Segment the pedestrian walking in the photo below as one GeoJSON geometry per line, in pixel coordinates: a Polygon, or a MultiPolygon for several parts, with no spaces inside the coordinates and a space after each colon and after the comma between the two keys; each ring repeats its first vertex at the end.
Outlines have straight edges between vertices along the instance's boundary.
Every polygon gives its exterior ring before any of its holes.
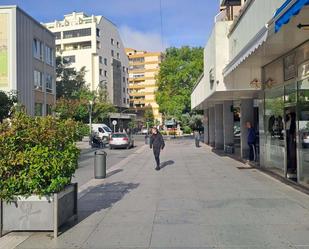
{"type": "Polygon", "coordinates": [[[246,126],[248,130],[248,134],[247,141],[249,148],[249,161],[256,161],[256,135],[255,130],[252,126],[251,122],[247,122],[246,125],[246,126]]]}
{"type": "Polygon", "coordinates": [[[163,150],[165,146],[165,144],[164,140],[162,136],[156,127],[155,126],[152,130],[152,134],[150,138],[150,149],[153,149],[153,151],[156,163],[156,170],[160,170],[160,154],[161,150],[163,150]]]}
{"type": "Polygon", "coordinates": [[[200,132],[197,130],[194,131],[194,135],[195,143],[196,147],[200,147],[199,143],[200,141],[200,132]]]}

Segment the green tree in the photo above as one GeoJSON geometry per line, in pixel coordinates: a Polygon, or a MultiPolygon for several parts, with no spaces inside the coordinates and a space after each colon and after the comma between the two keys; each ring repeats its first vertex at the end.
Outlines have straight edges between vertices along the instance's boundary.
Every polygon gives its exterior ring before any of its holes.
{"type": "Polygon", "coordinates": [[[56,86],[56,94],[57,98],[75,99],[79,97],[78,94],[84,89],[88,90],[87,89],[86,83],[84,77],[85,77],[86,69],[87,68],[83,67],[78,71],[71,67],[70,68],[71,63],[65,60],[64,61],[62,57],[57,57],[56,60],[56,73],[57,77],[56,86]]]}
{"type": "Polygon", "coordinates": [[[179,118],[183,113],[190,112],[191,107],[190,102],[190,96],[196,81],[203,71],[203,49],[199,47],[195,48],[187,47],[188,46],[180,48],[170,48],[166,50],[165,58],[161,64],[159,73],[157,79],[159,87],[156,93],[156,100],[159,105],[160,112],[164,114],[166,118],[172,116],[179,118]]]}
{"type": "Polygon", "coordinates": [[[144,122],[147,123],[148,123],[148,127],[150,127],[154,125],[154,117],[152,107],[149,105],[145,107],[144,114],[144,122]]]}
{"type": "Polygon", "coordinates": [[[4,119],[9,117],[10,113],[11,112],[13,107],[16,102],[17,104],[17,97],[15,93],[14,92],[6,93],[2,91],[0,91],[0,121],[1,123],[4,119]]]}

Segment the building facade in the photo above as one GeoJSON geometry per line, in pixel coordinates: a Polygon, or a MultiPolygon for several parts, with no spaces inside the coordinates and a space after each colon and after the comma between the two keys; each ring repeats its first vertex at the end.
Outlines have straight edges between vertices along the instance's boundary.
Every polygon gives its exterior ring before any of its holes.
{"type": "Polygon", "coordinates": [[[158,52],[154,53],[154,52],[139,51],[134,49],[127,48],[126,52],[129,59],[129,78],[130,108],[134,110],[140,111],[141,114],[147,108],[151,108],[153,112],[154,118],[158,123],[162,124],[162,116],[159,112],[159,107],[155,99],[155,93],[158,88],[156,77],[159,72],[160,65],[162,58],[162,53],[158,52]]]}
{"type": "Polygon", "coordinates": [[[52,107],[55,103],[56,90],[55,85],[55,39],[53,34],[47,29],[27,14],[22,10],[16,6],[0,6],[0,90],[8,92],[12,91],[16,93],[19,101],[25,108],[28,114],[41,116],[51,114],[52,107]]]}
{"type": "Polygon", "coordinates": [[[297,0],[247,0],[241,7],[239,14],[230,25],[226,38],[228,39],[228,60],[220,72],[223,80],[223,92],[216,91],[209,95],[207,88],[202,95],[197,90],[210,83],[207,79],[198,82],[191,96],[193,108],[203,109],[205,113],[205,134],[209,139],[208,143],[212,142],[224,148],[231,146],[235,148],[238,140],[240,145],[239,156],[248,159],[248,151],[246,122],[251,122],[256,130],[257,137],[256,142],[257,166],[309,187],[309,128],[308,86],[309,78],[309,34],[308,29],[309,1],[297,0]],[[233,122],[234,127],[227,127],[225,119],[232,112],[234,117],[229,120],[233,122]],[[235,113],[239,114],[239,130],[236,125],[235,113]],[[217,129],[218,125],[223,127],[223,134],[217,129]]]}
{"type": "Polygon", "coordinates": [[[128,81],[128,59],[116,25],[111,22],[102,16],[89,16],[82,12],[74,12],[64,16],[64,20],[47,23],[44,25],[55,34],[56,40],[56,48],[57,56],[61,56],[65,60],[70,62],[71,66],[79,70],[84,66],[86,70],[85,80],[90,89],[94,91],[100,86],[106,87],[108,94],[109,101],[114,105],[121,108],[125,108],[129,107],[128,81]]]}

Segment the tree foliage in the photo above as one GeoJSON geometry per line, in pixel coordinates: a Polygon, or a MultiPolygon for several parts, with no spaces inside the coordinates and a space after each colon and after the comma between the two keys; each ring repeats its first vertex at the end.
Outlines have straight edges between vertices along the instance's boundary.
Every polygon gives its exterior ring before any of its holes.
{"type": "Polygon", "coordinates": [[[83,67],[78,71],[70,66],[70,62],[65,61],[61,57],[57,57],[56,60],[56,72],[57,76],[56,87],[56,94],[57,98],[76,99],[79,92],[87,88],[86,83],[84,77],[85,77],[86,69],[87,68],[83,67]]]}
{"type": "Polygon", "coordinates": [[[196,81],[203,71],[203,49],[199,47],[196,48],[186,47],[180,48],[170,48],[166,50],[165,58],[161,64],[159,74],[157,78],[159,86],[156,95],[156,100],[159,105],[160,111],[162,113],[166,116],[180,117],[182,113],[190,112],[191,107],[190,104],[190,96],[196,81]]]}
{"type": "Polygon", "coordinates": [[[146,106],[144,112],[144,121],[146,124],[147,122],[149,127],[154,126],[154,118],[153,111],[151,106],[146,106]]]}
{"type": "Polygon", "coordinates": [[[16,94],[12,92],[8,93],[6,93],[2,91],[0,91],[0,121],[1,123],[4,119],[9,117],[10,113],[11,112],[13,107],[16,102],[17,104],[17,99],[16,94]]]}

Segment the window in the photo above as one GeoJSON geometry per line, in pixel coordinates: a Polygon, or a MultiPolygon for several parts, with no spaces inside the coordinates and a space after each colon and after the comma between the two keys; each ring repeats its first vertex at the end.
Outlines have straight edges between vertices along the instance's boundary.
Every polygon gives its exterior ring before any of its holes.
{"type": "Polygon", "coordinates": [[[130,66],[130,70],[144,70],[145,69],[145,65],[133,65],[135,66],[130,66]]]}
{"type": "Polygon", "coordinates": [[[126,98],[123,98],[123,103],[126,104],[126,98]]]}
{"type": "Polygon", "coordinates": [[[99,63],[102,64],[103,63],[103,59],[102,56],[99,56],[99,63]]]}
{"type": "Polygon", "coordinates": [[[100,37],[100,29],[98,28],[96,28],[96,33],[97,37],[100,37]]]}
{"type": "Polygon", "coordinates": [[[104,58],[104,64],[107,65],[107,58],[104,58]]]}
{"type": "Polygon", "coordinates": [[[129,97],[127,100],[127,104],[129,104],[129,97]]]}
{"type": "Polygon", "coordinates": [[[54,34],[56,39],[61,39],[61,32],[55,32],[54,34]]]}
{"type": "Polygon", "coordinates": [[[43,110],[43,104],[41,103],[35,103],[35,108],[34,112],[35,116],[42,116],[43,112],[42,108],[43,110]]]}
{"type": "Polygon", "coordinates": [[[123,87],[123,93],[127,92],[125,91],[125,87],[123,87]]]}
{"type": "Polygon", "coordinates": [[[120,59],[120,55],[121,54],[117,53],[117,59],[120,59]]]}
{"type": "Polygon", "coordinates": [[[127,88],[127,94],[129,94],[129,88],[127,88]]]}
{"type": "Polygon", "coordinates": [[[101,45],[99,41],[96,42],[97,45],[97,49],[100,49],[101,47],[101,45]]]}
{"type": "Polygon", "coordinates": [[[76,62],[76,58],[73,54],[73,56],[65,56],[63,57],[63,61],[67,63],[75,63],[76,62]]]}
{"type": "Polygon", "coordinates": [[[104,74],[104,76],[107,77],[107,71],[105,69],[104,74]]]}
{"type": "Polygon", "coordinates": [[[43,73],[39,71],[35,70],[34,71],[34,84],[35,88],[41,88],[42,90],[43,82],[43,73]]]}
{"type": "Polygon", "coordinates": [[[120,43],[118,41],[117,43],[117,48],[121,47],[120,46],[120,43]]]}
{"type": "Polygon", "coordinates": [[[123,79],[123,83],[127,82],[126,81],[124,76],[123,79]]]}
{"type": "Polygon", "coordinates": [[[114,57],[114,50],[111,50],[111,56],[114,57]]]}
{"type": "Polygon", "coordinates": [[[41,60],[43,60],[43,43],[40,41],[36,39],[34,39],[33,42],[33,56],[38,59],[41,60]]]}
{"type": "Polygon", "coordinates": [[[50,65],[53,66],[54,64],[54,53],[53,49],[47,46],[45,46],[45,62],[50,65]]]}
{"type": "Polygon", "coordinates": [[[144,57],[136,57],[138,58],[133,58],[129,59],[131,63],[132,62],[135,63],[133,62],[142,63],[145,61],[144,57]]]}
{"type": "Polygon", "coordinates": [[[99,74],[102,75],[103,74],[103,70],[101,69],[99,69],[99,74]]]}
{"type": "Polygon", "coordinates": [[[53,78],[50,74],[46,74],[46,79],[45,77],[46,83],[45,81],[46,85],[46,91],[51,93],[53,90],[53,78]]]}
{"type": "Polygon", "coordinates": [[[46,115],[52,115],[52,105],[46,104],[46,115]]]}
{"type": "Polygon", "coordinates": [[[111,38],[111,45],[114,45],[114,40],[115,39],[111,38]]]}
{"type": "Polygon", "coordinates": [[[123,65],[123,72],[125,72],[125,67],[123,65]]]}
{"type": "Polygon", "coordinates": [[[82,29],[66,31],[63,32],[63,38],[65,39],[78,37],[89,36],[91,35],[91,28],[85,28],[87,29],[82,29]]]}
{"type": "Polygon", "coordinates": [[[61,45],[56,45],[56,50],[57,52],[61,52],[61,45]]]}

